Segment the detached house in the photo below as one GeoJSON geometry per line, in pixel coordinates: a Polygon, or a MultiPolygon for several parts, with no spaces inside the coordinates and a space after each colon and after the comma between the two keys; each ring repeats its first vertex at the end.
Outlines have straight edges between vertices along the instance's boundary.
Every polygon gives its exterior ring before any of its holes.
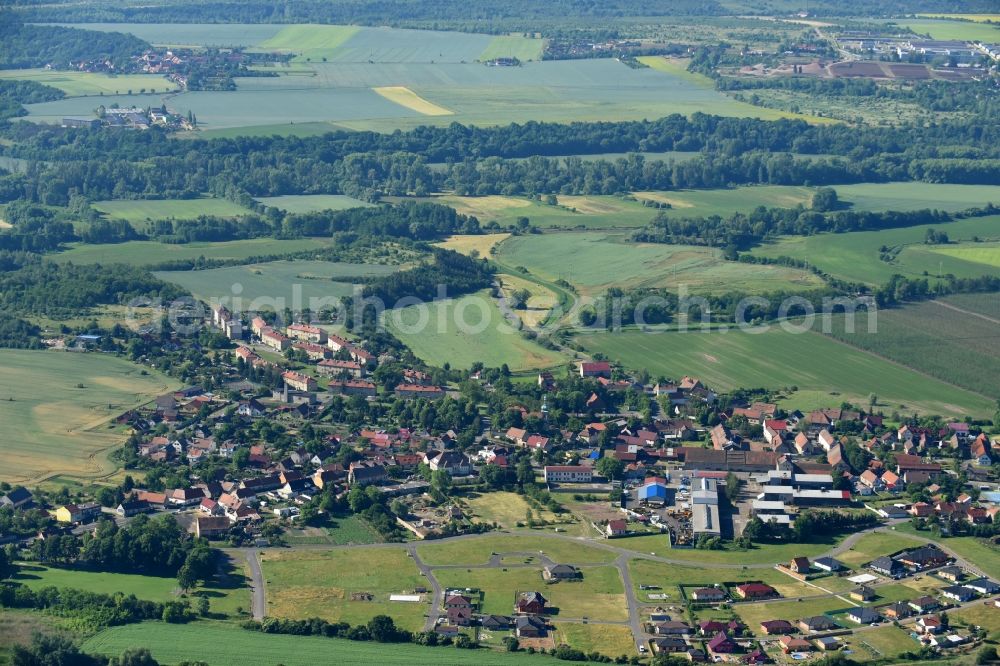
{"type": "Polygon", "coordinates": [[[544,614],[547,600],[541,593],[534,591],[522,592],[518,595],[514,608],[514,613],[523,614],[539,615],[544,614]]]}

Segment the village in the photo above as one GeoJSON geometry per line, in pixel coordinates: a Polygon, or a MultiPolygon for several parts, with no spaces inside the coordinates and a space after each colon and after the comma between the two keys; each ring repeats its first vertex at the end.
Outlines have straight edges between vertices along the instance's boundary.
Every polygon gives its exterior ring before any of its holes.
{"type": "MultiPolygon", "coordinates": [[[[593,565],[548,554],[549,541],[578,540],[618,554],[615,567],[625,582],[627,621],[638,655],[676,655],[692,660],[768,663],[853,648],[871,628],[899,626],[912,638],[912,650],[967,650],[979,645],[979,633],[967,625],[948,627],[948,612],[990,605],[1000,588],[977,563],[947,551],[948,536],[993,536],[1000,496],[992,466],[1000,444],[970,422],[899,421],[854,405],[792,413],[767,400],[733,400],[691,377],[644,383],[602,360],[580,361],[562,376],[548,370],[511,391],[523,401],[506,404],[504,421],[491,413],[449,423],[428,416],[425,428],[394,424],[392,414],[448,407],[470,393],[486,396],[510,381],[485,367],[455,376],[367,351],[363,341],[314,323],[279,324],[272,316],[240,318],[217,306],[207,324],[229,346],[216,359],[212,390],[194,383],[115,419],[131,433],[122,461],[157,483],[124,486],[116,493],[33,505],[48,509],[53,522],[37,534],[22,536],[22,545],[64,531],[84,536],[108,518],[124,525],[141,515],[172,515],[191,535],[229,548],[280,549],[311,542],[328,515],[358,515],[390,543],[450,542],[486,532],[524,535],[540,530],[537,554],[493,552],[489,567],[540,572],[535,589],[516,588],[507,613],[477,580],[452,588],[434,578],[455,565],[420,564],[431,586],[393,592],[391,602],[430,602],[425,627],[443,636],[553,650],[563,617],[587,624],[569,608],[550,609],[550,596],[586,584],[593,565]],[[678,568],[678,578],[639,575],[638,562],[677,564],[741,547],[803,554],[734,571],[678,568]],[[505,499],[513,488],[535,508],[522,522],[492,520],[471,497],[505,499]],[[583,393],[571,429],[552,425],[563,385],[583,393]],[[907,548],[884,547],[881,536],[902,529],[915,541],[907,548]],[[634,406],[639,398],[656,407],[656,416],[644,420],[634,406]],[[379,416],[363,423],[348,415],[353,410],[379,416]],[[877,544],[851,559],[858,540],[877,544]],[[829,534],[849,534],[838,546],[829,534]]],[[[0,505],[23,511],[35,503],[31,492],[18,487],[0,498],[0,505]]],[[[80,352],[101,345],[98,335],[73,343],[80,352]]]]}

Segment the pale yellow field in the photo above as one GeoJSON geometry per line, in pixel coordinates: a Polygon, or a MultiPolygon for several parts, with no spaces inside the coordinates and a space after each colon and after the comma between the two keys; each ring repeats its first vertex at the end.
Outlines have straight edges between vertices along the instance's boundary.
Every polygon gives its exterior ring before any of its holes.
{"type": "Polygon", "coordinates": [[[558,302],[557,296],[550,290],[538,284],[517,276],[503,274],[498,277],[501,283],[501,287],[505,295],[509,297],[516,290],[525,289],[531,294],[527,301],[526,308],[517,312],[518,316],[529,326],[536,326],[547,317],[549,312],[558,302]]]}
{"type": "Polygon", "coordinates": [[[632,194],[639,200],[646,200],[664,204],[668,204],[674,208],[690,208],[694,207],[694,203],[682,199],[675,196],[671,196],[663,192],[651,192],[637,191],[632,194]]]}
{"type": "Polygon", "coordinates": [[[427,116],[443,116],[454,115],[453,111],[433,103],[421,97],[407,87],[401,86],[385,86],[372,88],[374,92],[392,102],[427,116]]]}
{"type": "Polygon", "coordinates": [[[580,213],[587,214],[601,215],[618,213],[623,212],[630,212],[634,209],[610,199],[585,196],[559,195],[557,199],[559,205],[575,210],[580,213]]]}
{"type": "Polygon", "coordinates": [[[477,217],[481,222],[493,219],[498,215],[513,209],[527,208],[533,205],[529,200],[499,195],[493,195],[478,197],[471,197],[455,195],[445,195],[432,199],[437,203],[449,206],[455,209],[458,213],[477,217]]]}
{"type": "Polygon", "coordinates": [[[478,256],[483,257],[490,256],[494,247],[510,237],[511,233],[495,233],[497,234],[474,235],[454,235],[441,242],[434,244],[438,247],[451,250],[469,256],[474,251],[478,252],[478,256]]]}
{"type": "Polygon", "coordinates": [[[1000,23],[1000,14],[958,14],[936,13],[922,13],[917,16],[924,18],[957,19],[961,19],[976,22],[985,23],[989,22],[996,23],[1000,23]]]}

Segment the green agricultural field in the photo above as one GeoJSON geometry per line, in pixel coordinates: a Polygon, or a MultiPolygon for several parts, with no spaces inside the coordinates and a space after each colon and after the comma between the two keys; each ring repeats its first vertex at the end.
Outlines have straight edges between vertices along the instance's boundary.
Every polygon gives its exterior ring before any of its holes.
{"type": "Polygon", "coordinates": [[[932,249],[936,253],[964,261],[979,264],[996,268],[1000,268],[1000,244],[992,243],[981,243],[972,245],[961,245],[953,247],[947,246],[939,246],[932,249]]]}
{"type": "Polygon", "coordinates": [[[92,203],[92,207],[109,218],[127,220],[135,225],[146,221],[167,219],[192,220],[204,215],[230,218],[251,214],[251,210],[225,199],[207,197],[195,199],[133,200],[119,200],[99,201],[92,203]]]}
{"type": "MultiPolygon", "coordinates": [[[[600,352],[631,369],[646,368],[652,375],[676,378],[689,374],[722,391],[742,387],[763,387],[785,391],[782,405],[805,410],[840,404],[843,400],[866,405],[870,394],[876,394],[881,405],[907,413],[912,411],[949,416],[975,415],[983,418],[995,411],[993,401],[978,394],[961,389],[814,332],[795,334],[774,327],[760,335],[733,330],[728,333],[691,331],[686,333],[666,332],[649,334],[636,332],[590,334],[578,336],[577,340],[590,352],[600,352]]],[[[864,327],[863,315],[857,325],[864,327]]]]}
{"type": "Polygon", "coordinates": [[[919,34],[928,34],[932,39],[944,40],[981,41],[987,43],[995,43],[1000,40],[1000,28],[990,24],[973,21],[958,21],[931,19],[902,19],[895,22],[914,31],[919,34]]]}
{"type": "Polygon", "coordinates": [[[944,297],[937,301],[967,312],[993,319],[1000,319],[1000,294],[994,293],[987,293],[983,294],[961,294],[944,297]]]}
{"type": "Polygon", "coordinates": [[[479,54],[478,60],[486,61],[498,58],[516,58],[523,62],[533,61],[541,59],[544,46],[544,40],[517,35],[494,36],[484,51],[479,54]]]}
{"type": "Polygon", "coordinates": [[[337,49],[357,33],[360,28],[353,26],[323,25],[291,25],[283,28],[275,35],[256,45],[258,50],[295,53],[302,59],[325,60],[333,56],[337,49]]]}
{"type": "MultiPolygon", "coordinates": [[[[83,642],[84,652],[117,656],[127,649],[140,645],[149,648],[156,659],[162,663],[179,663],[183,661],[199,661],[214,666],[230,666],[235,663],[245,666],[273,666],[279,663],[289,666],[314,666],[327,663],[350,664],[378,663],[387,666],[412,666],[416,664],[435,664],[441,666],[467,666],[471,654],[451,647],[431,648],[407,644],[384,644],[317,637],[310,637],[249,632],[229,624],[201,621],[184,625],[149,622],[108,629],[83,642]]],[[[476,653],[476,662],[488,666],[552,666],[566,663],[547,656],[492,652],[487,655],[476,653]]]]}
{"type": "Polygon", "coordinates": [[[308,213],[326,210],[341,210],[372,206],[368,203],[345,195],[287,195],[275,197],[263,197],[256,199],[261,204],[277,208],[289,213],[308,213]]]}
{"type": "Polygon", "coordinates": [[[266,309],[281,311],[287,306],[296,311],[314,302],[318,306],[309,308],[319,312],[325,299],[329,301],[328,305],[353,293],[356,282],[367,277],[391,274],[401,269],[397,266],[296,260],[263,263],[203,270],[177,271],[165,271],[154,273],[160,279],[177,284],[203,300],[232,303],[235,296],[242,298],[242,310],[255,310],[266,309]]]}
{"type": "Polygon", "coordinates": [[[451,589],[477,588],[483,592],[482,612],[496,614],[510,614],[517,592],[541,590],[551,606],[559,610],[555,617],[578,620],[585,617],[597,621],[623,621],[627,619],[627,607],[623,586],[617,568],[610,566],[584,567],[582,580],[575,582],[562,582],[548,586],[543,579],[541,567],[513,567],[493,569],[440,569],[435,571],[435,576],[444,587],[451,589]]]}
{"type": "Polygon", "coordinates": [[[0,421],[5,427],[5,443],[0,449],[0,475],[3,481],[14,482],[36,481],[57,474],[90,479],[103,477],[112,473],[116,467],[107,459],[108,452],[124,443],[125,435],[120,429],[112,427],[109,421],[127,410],[150,401],[156,396],[179,386],[175,381],[153,370],[146,370],[125,360],[107,354],[10,350],[0,350],[0,421]]]}
{"type": "Polygon", "coordinates": [[[627,289],[650,287],[676,289],[683,285],[694,293],[739,291],[754,293],[816,288],[823,285],[819,278],[803,270],[779,266],[759,266],[723,260],[720,250],[708,247],[626,242],[625,236],[594,232],[574,232],[512,237],[498,246],[494,254],[498,260],[511,267],[523,266],[533,274],[550,281],[564,279],[578,288],[581,294],[598,295],[611,286],[627,289]]]}
{"type": "Polygon", "coordinates": [[[75,244],[69,246],[67,250],[53,256],[56,261],[71,261],[78,264],[109,263],[124,263],[136,265],[151,265],[169,261],[187,261],[203,257],[207,259],[244,260],[265,255],[289,254],[312,249],[317,249],[330,245],[330,239],[314,238],[283,240],[260,238],[255,239],[220,242],[200,242],[184,244],[167,244],[151,241],[132,241],[118,244],[100,245],[75,244]]]}
{"type": "Polygon", "coordinates": [[[613,552],[568,539],[513,535],[487,535],[448,543],[422,543],[417,546],[419,555],[425,563],[433,565],[470,565],[487,563],[493,553],[508,554],[536,554],[543,553],[555,562],[577,565],[611,563],[617,555],[613,552]]]}
{"type": "MultiPolygon", "coordinates": [[[[98,73],[36,69],[9,69],[0,71],[0,79],[29,80],[57,88],[70,97],[97,96],[119,96],[116,100],[122,106],[131,106],[132,94],[175,91],[178,85],[161,76],[148,74],[110,75],[98,73]]],[[[93,116],[93,111],[100,102],[93,100],[79,100],[83,103],[76,108],[88,109],[74,114],[79,115],[93,116]]]]}
{"type": "Polygon", "coordinates": [[[894,182],[890,183],[867,183],[840,185],[834,187],[841,202],[850,205],[852,209],[873,211],[934,209],[948,211],[957,211],[992,203],[1000,205],[1000,186],[950,184],[915,182],[894,182]]]}
{"type": "Polygon", "coordinates": [[[749,212],[760,206],[771,207],[793,208],[799,205],[808,206],[814,192],[811,188],[792,186],[770,186],[766,185],[719,189],[637,192],[633,195],[638,199],[664,204],[668,204],[672,207],[658,211],[669,217],[694,217],[718,215],[727,216],[737,212],[749,212]]]}
{"type": "Polygon", "coordinates": [[[363,624],[376,615],[383,614],[391,616],[400,626],[413,631],[421,630],[431,600],[429,594],[419,603],[389,601],[389,595],[395,593],[412,593],[417,588],[429,585],[402,547],[370,549],[306,550],[285,552],[269,551],[262,555],[262,564],[267,586],[268,615],[296,619],[319,617],[332,621],[343,621],[353,624],[363,624]],[[352,600],[352,594],[372,594],[371,600],[352,600]]]}
{"type": "Polygon", "coordinates": [[[993,273],[996,267],[943,253],[941,249],[955,251],[979,246],[970,242],[974,238],[985,240],[1000,238],[1000,216],[965,219],[938,225],[928,225],[878,231],[826,234],[804,237],[786,237],[754,249],[753,254],[766,257],[784,256],[807,261],[835,277],[874,285],[885,284],[895,273],[913,278],[940,275],[953,274],[959,277],[976,277],[993,273]],[[923,243],[929,228],[948,233],[951,242],[962,244],[943,246],[928,246],[923,243]],[[886,261],[880,258],[882,246],[897,253],[891,260],[886,261]]]}
{"type": "Polygon", "coordinates": [[[562,355],[525,338],[507,323],[489,292],[483,291],[456,299],[450,299],[385,311],[384,320],[388,329],[419,357],[430,364],[440,366],[447,362],[454,368],[467,368],[480,360],[488,367],[499,367],[505,363],[513,371],[524,371],[557,366],[566,360],[562,355]]]}
{"type": "Polygon", "coordinates": [[[833,325],[832,335],[837,339],[920,371],[936,378],[987,396],[1000,395],[1000,356],[997,344],[997,326],[1000,321],[954,305],[947,299],[908,305],[892,309],[883,309],[878,312],[877,331],[869,333],[867,327],[848,334],[842,325],[833,325]]]}

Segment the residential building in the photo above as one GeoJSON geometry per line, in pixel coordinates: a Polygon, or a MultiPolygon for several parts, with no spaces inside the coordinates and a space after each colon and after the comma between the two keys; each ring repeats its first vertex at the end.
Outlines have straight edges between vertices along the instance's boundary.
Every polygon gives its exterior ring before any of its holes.
{"type": "Polygon", "coordinates": [[[546,483],[592,483],[593,471],[592,467],[580,465],[565,465],[561,466],[544,466],[544,479],[546,483]]]}

